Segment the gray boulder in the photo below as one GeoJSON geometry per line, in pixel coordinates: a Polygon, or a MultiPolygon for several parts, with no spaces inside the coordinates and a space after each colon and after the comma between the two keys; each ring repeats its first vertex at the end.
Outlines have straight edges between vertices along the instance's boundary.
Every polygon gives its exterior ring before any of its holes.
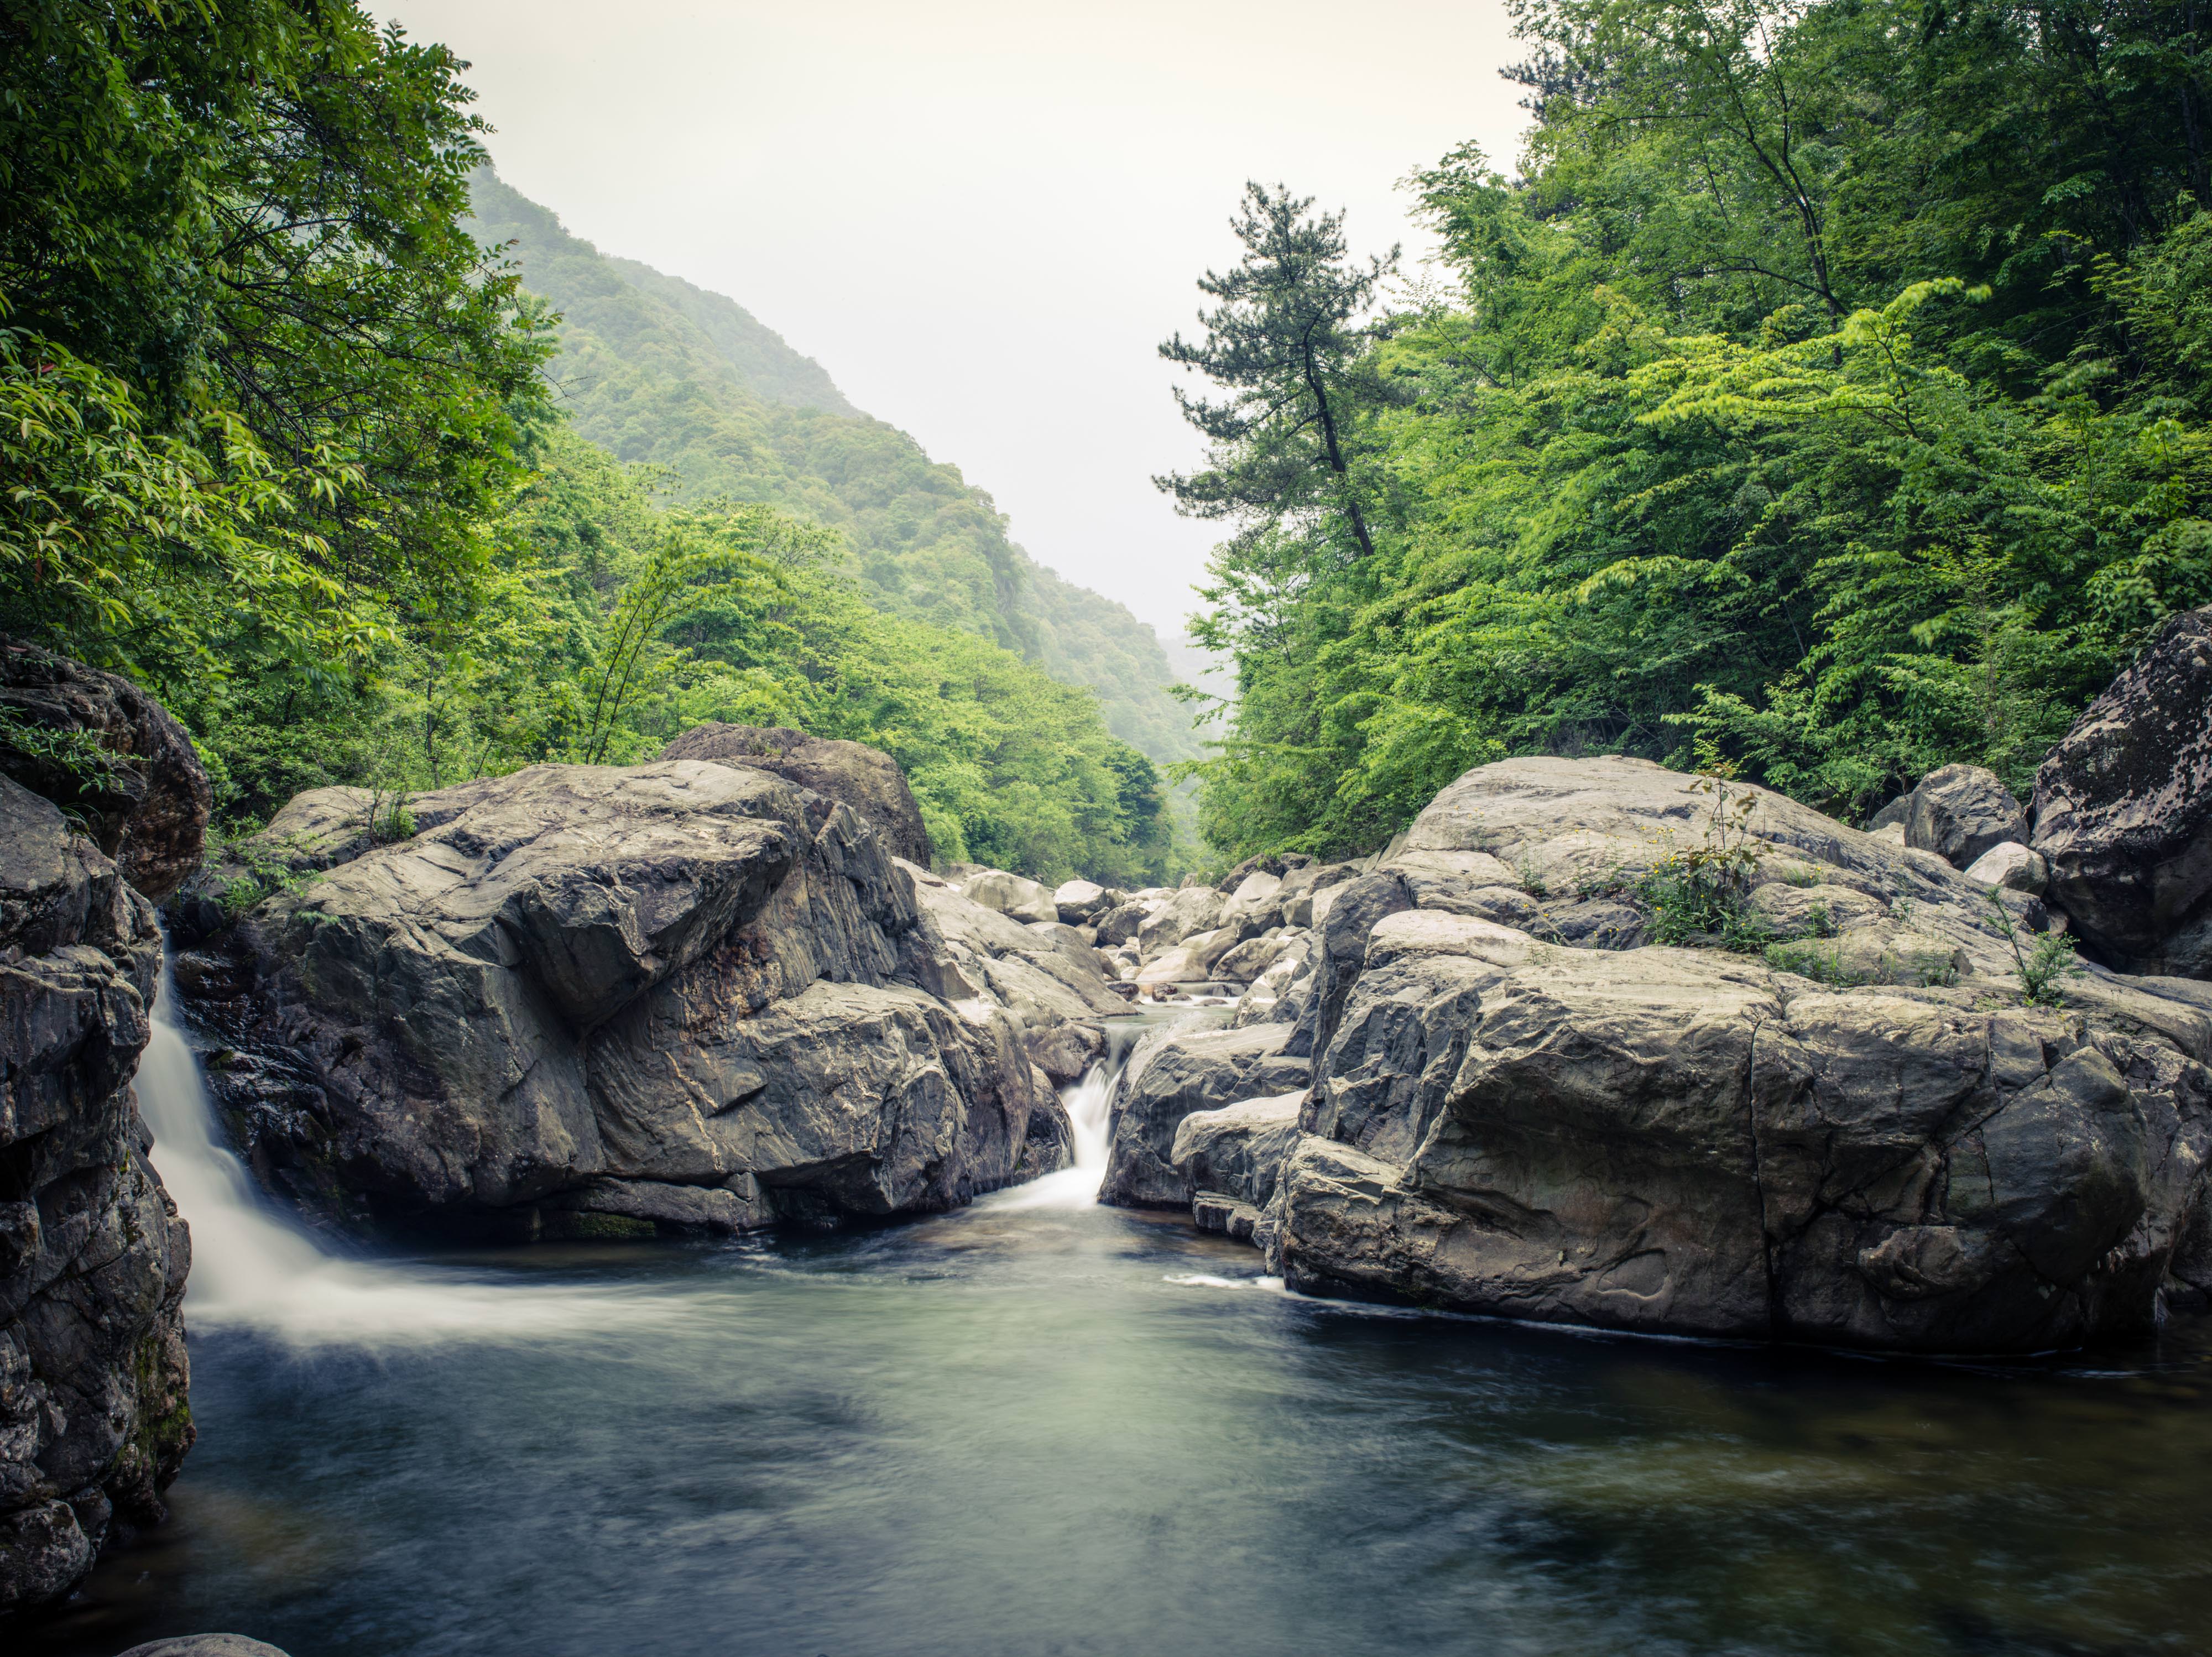
{"type": "MultiPolygon", "coordinates": [[[[1814,982],[1826,956],[1778,954],[1777,962],[1711,950],[1569,947],[1463,911],[1462,895],[1504,865],[1524,889],[1616,889],[1710,825],[1715,799],[1696,780],[1632,761],[1518,760],[1476,769],[1443,792],[1371,881],[1399,880],[1402,904],[1382,883],[1346,891],[1364,909],[1320,966],[1342,999],[1316,1063],[1310,1104],[1255,1237],[1300,1290],[1594,1326],[1930,1351],[2018,1351],[2141,1338],[2164,1304],[2197,1304],[2212,1282],[2204,1168],[2212,1146],[2212,989],[2093,971],[2065,982],[2063,1009],[2026,1005],[1987,891],[1940,858],[1850,830],[1778,796],[1751,790],[1752,909],[1779,926],[1820,913],[1843,970],[1814,982]]],[[[2034,900],[2005,892],[2008,925],[2032,932],[2034,900]]]]}
{"type": "Polygon", "coordinates": [[[2049,878],[2048,863],[2041,854],[2016,841],[2005,841],[1986,852],[1965,870],[1968,879],[1978,885],[1997,885],[2033,895],[2039,895],[2046,889],[2049,878]]]}
{"type": "Polygon", "coordinates": [[[842,802],[877,830],[892,855],[926,866],[931,862],[931,845],[920,807],[898,763],[882,751],[853,741],[817,737],[789,727],[763,727],[714,722],[696,726],[666,744],[659,757],[665,761],[687,760],[730,763],[778,775],[828,802],[842,802]]]}
{"type": "Polygon", "coordinates": [[[1187,1207],[1194,1195],[1190,1174],[1177,1166],[1174,1150],[1177,1130],[1190,1114],[1248,1100],[1276,1097],[1304,1086],[1311,1072],[1309,1063],[1286,1054],[1290,1026],[1271,1023],[1231,1029],[1179,1030],[1133,1058],[1115,1094],[1109,1126],[1109,1163],[1100,1191],[1100,1201],[1122,1207],[1187,1207]]]}
{"type": "Polygon", "coordinates": [[[1073,926],[1089,924],[1124,901],[1125,894],[1086,880],[1076,879],[1064,883],[1054,890],[1053,898],[1060,920],[1073,926]]]}
{"type": "MultiPolygon", "coordinates": [[[[0,775],[0,1617],[62,1597],[86,1574],[113,1523],[150,1524],[164,1516],[160,1493],[175,1476],[194,1435],[186,1396],[188,1368],[179,1306],[190,1258],[188,1234],[145,1153],[150,1142],[130,1088],[146,1042],[162,948],[153,908],[114,861],[48,801],[0,775]]],[[[197,860],[197,848],[168,842],[151,867],[197,860]]]]}
{"type": "Polygon", "coordinates": [[[988,869],[965,877],[959,883],[960,891],[973,902],[1023,923],[1059,923],[1059,912],[1051,893],[1039,883],[1004,871],[988,869]]]}
{"type": "Polygon", "coordinates": [[[2200,978],[2212,975],[2212,610],[2194,610],[2171,618],[2142,656],[2090,707],[2044,762],[2035,780],[2033,847],[2049,863],[2048,902],[2068,916],[2072,932],[2101,959],[2123,971],[2200,978]]]}
{"type": "Polygon", "coordinates": [[[0,737],[0,774],[78,816],[101,851],[117,862],[126,882],[155,902],[169,895],[198,865],[212,805],[211,785],[187,734],[158,701],[126,679],[25,645],[0,640],[0,707],[12,722],[62,743],[88,743],[105,756],[94,765],[60,763],[50,746],[27,749],[0,737]]]}
{"type": "Polygon", "coordinates": [[[1303,1089],[1278,1096],[1245,1102],[1187,1115],[1178,1126],[1170,1152],[1172,1165],[1186,1176],[1196,1193],[1218,1193],[1256,1211],[1265,1210],[1274,1196],[1279,1177],[1298,1137],[1306,1091],[1303,1089]]]}
{"type": "Polygon", "coordinates": [[[287,1657],[281,1648],[239,1635],[224,1632],[169,1637],[136,1646],[121,1654],[118,1657],[287,1657]]]}
{"type": "MultiPolygon", "coordinates": [[[[999,964],[956,952],[877,831],[849,807],[728,762],[676,761],[626,768],[547,765],[415,798],[413,838],[362,851],[260,903],[209,955],[179,962],[179,985],[233,1050],[211,1080],[259,1173],[342,1223],[368,1227],[450,1227],[524,1235],[572,1229],[576,1213],[673,1229],[733,1229],[793,1217],[891,1215],[946,1208],[1014,1179],[1032,1136],[1061,1136],[1059,1103],[1037,1082],[1024,1039],[1084,1003],[1078,971],[1032,974],[1036,998],[1015,1012],[991,982],[999,964]]],[[[323,803],[309,795],[279,814],[263,838],[314,854],[323,803]]],[[[1002,916],[988,919],[1020,938],[1024,962],[1063,952],[1002,916]]]]}
{"type": "Polygon", "coordinates": [[[1191,936],[1218,928],[1229,901],[1219,893],[1209,888],[1194,886],[1180,889],[1149,913],[1139,925],[1136,935],[1143,954],[1148,958],[1176,944],[1191,936]]]}
{"type": "Polygon", "coordinates": [[[1931,773],[1913,789],[1905,822],[1906,846],[1935,853],[1963,871],[1999,844],[2027,840],[2027,821],[2018,802],[1994,772],[1972,765],[1953,764],[1931,773]]]}

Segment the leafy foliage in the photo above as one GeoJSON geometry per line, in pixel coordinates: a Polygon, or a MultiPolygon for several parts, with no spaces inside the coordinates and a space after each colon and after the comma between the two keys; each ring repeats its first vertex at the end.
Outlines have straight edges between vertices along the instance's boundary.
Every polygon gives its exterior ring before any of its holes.
{"type": "Polygon", "coordinates": [[[1162,762],[1196,753],[1188,718],[1165,691],[1173,676],[1154,634],[1125,610],[1036,564],[1014,543],[989,496],[896,428],[854,410],[823,370],[732,302],[641,264],[605,256],[484,169],[473,179],[476,234],[489,245],[510,245],[532,289],[560,307],[559,355],[550,368],[576,429],[625,462],[657,466],[656,492],[679,503],[722,498],[775,505],[836,531],[850,546],[851,572],[871,603],[890,614],[975,634],[1037,662],[1063,682],[1095,689],[1114,734],[1162,762]]]}
{"type": "MultiPolygon", "coordinates": [[[[470,234],[468,180],[483,159],[452,55],[376,27],[352,4],[28,2],[0,21],[0,625],[146,682],[195,731],[228,826],[262,821],[299,790],[342,782],[368,790],[363,828],[379,841],[411,833],[410,793],[542,760],[630,762],[702,719],[788,723],[885,747],[907,767],[939,847],[1050,878],[1080,871],[1125,884],[1165,877],[1173,854],[1158,771],[1104,729],[1097,701],[957,624],[881,614],[840,571],[848,537],[740,492],[662,512],[648,498],[668,477],[629,471],[558,421],[541,376],[553,322],[470,234]]],[[[854,511],[821,476],[861,477],[888,443],[949,513],[945,530],[1016,558],[988,505],[900,437],[835,405],[807,438],[853,451],[788,471],[841,526],[854,511]]],[[[829,383],[792,365],[696,293],[684,301],[723,352],[751,352],[786,395],[829,383]]],[[[681,383],[627,379],[676,452],[686,452],[681,383]]],[[[255,869],[233,898],[244,902],[277,876],[255,869]]],[[[96,753],[48,755],[83,768],[96,753]]]]}
{"type": "Polygon", "coordinates": [[[1516,15],[1533,56],[1519,70],[1538,115],[1523,178],[1509,182],[1465,146],[1408,181],[1443,242],[1448,276],[1367,326],[1360,356],[1339,373],[1374,555],[1328,556],[1293,513],[1252,501],[1217,558],[1208,628],[1238,664],[1235,713],[1204,774],[1203,822],[1224,851],[1353,852],[1381,843],[1461,768],[1505,753],[1624,751],[1686,767],[1702,744],[1771,786],[1846,816],[1866,811],[1940,763],[1975,761],[2023,786],[2040,754],[2164,615],[2212,598],[2212,456],[2205,428],[2212,238],[2204,192],[2203,35],[2189,8],[1731,0],[1526,0],[1516,15]]]}

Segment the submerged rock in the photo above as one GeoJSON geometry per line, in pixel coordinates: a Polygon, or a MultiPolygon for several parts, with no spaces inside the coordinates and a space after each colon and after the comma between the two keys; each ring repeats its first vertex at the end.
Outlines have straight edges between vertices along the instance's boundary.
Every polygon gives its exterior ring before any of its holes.
{"type": "MultiPolygon", "coordinates": [[[[265,899],[186,974],[196,1011],[230,1044],[210,1079],[262,1174],[313,1209],[348,1224],[458,1226],[535,1235],[550,1215],[587,1214],[658,1226],[727,1230],[789,1219],[912,1213],[950,1207],[1038,1168],[1031,1141],[1066,1149],[1064,1112],[1031,1063],[1026,1040],[1113,999],[1092,965],[1088,980],[1053,942],[940,889],[927,907],[881,835],[850,807],[729,762],[674,761],[624,768],[550,765],[411,798],[412,838],[352,853],[265,899]],[[1004,959],[953,944],[939,915],[1018,938],[1004,959]]],[[[329,802],[310,794],[278,814],[257,849],[299,856],[310,871],[349,827],[327,824],[329,802]]]]}
{"type": "MultiPolygon", "coordinates": [[[[146,1044],[162,947],[153,908],[118,865],[48,801],[0,775],[0,1614],[50,1601],[73,1588],[114,1529],[159,1521],[165,1490],[193,1441],[180,1305],[190,1255],[188,1234],[145,1153],[151,1144],[130,1088],[146,1044]]],[[[184,828],[167,815],[158,833],[133,841],[137,824],[127,810],[113,828],[119,847],[165,880],[186,852],[184,828]]],[[[181,787],[149,810],[165,813],[195,791],[181,787]]]]}
{"type": "Polygon", "coordinates": [[[136,1646],[121,1654],[118,1657],[288,1657],[280,1648],[237,1634],[214,1633],[170,1637],[136,1646]]]}
{"type": "Polygon", "coordinates": [[[2191,977],[2212,977],[2212,610],[2198,610],[2172,617],[2149,647],[2082,715],[2039,767],[2035,784],[2033,847],[2049,863],[2048,901],[2068,917],[2073,932],[2108,964],[2125,971],[2191,977]]]}

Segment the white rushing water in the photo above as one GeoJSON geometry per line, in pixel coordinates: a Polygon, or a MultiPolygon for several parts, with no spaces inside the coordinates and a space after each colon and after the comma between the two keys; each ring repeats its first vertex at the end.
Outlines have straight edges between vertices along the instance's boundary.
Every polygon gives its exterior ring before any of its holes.
{"type": "Polygon", "coordinates": [[[140,1108],[154,1136],[153,1161],[191,1231],[192,1258],[185,1309],[193,1327],[252,1326],[299,1347],[333,1344],[378,1345],[460,1338],[540,1338],[591,1333],[666,1320],[681,1303],[665,1294],[641,1299],[604,1290],[542,1288],[434,1267],[380,1264],[335,1255],[269,1205],[239,1158],[223,1144],[196,1056],[173,1018],[173,986],[165,963],[149,1041],[135,1082],[140,1108]]]}
{"type": "Polygon", "coordinates": [[[1107,1023],[1108,1052],[1060,1096],[1072,1119],[1073,1166],[986,1199],[987,1206],[1000,1212],[1033,1209],[1082,1209],[1095,1205],[1107,1166],[1112,1107],[1117,1089],[1140,1072],[1151,1053],[1174,1031],[1204,1014],[1191,1012],[1141,1024],[1133,1020],[1115,1020],[1107,1023]]]}

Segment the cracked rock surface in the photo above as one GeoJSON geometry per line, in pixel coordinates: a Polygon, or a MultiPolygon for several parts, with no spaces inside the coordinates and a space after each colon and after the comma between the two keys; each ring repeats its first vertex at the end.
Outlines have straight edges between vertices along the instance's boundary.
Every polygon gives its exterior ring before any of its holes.
{"type": "MultiPolygon", "coordinates": [[[[1751,789],[1748,912],[1777,925],[1818,918],[1826,930],[1803,956],[1652,945],[1631,931],[1592,945],[1542,921],[1558,903],[1613,901],[1657,862],[1705,834],[1713,803],[1693,778],[1632,760],[1524,759],[1477,768],[1448,788],[1328,917],[1314,992],[1288,1048],[1312,1041],[1313,1080],[1253,1234],[1291,1284],[1305,1291],[1623,1329],[1941,1352],[2033,1351],[2143,1336],[2166,1307],[2202,1306],[2212,1278],[2204,1162],[2212,1147],[2212,986],[2089,969],[2064,980],[2063,1006],[2030,1004],[1989,893],[1937,856],[1851,830],[1784,798],[1751,789]],[[1528,922],[1504,900],[1515,891],[1535,907],[1528,922]]],[[[1200,1119],[1164,1159],[1189,1189],[1221,1157],[1215,1122],[1200,1119]]],[[[1279,1078],[1255,1077],[1193,1102],[1207,1110],[1284,1092],[1279,1078]]],[[[2004,892],[2004,922],[2031,944],[2042,916],[2033,898],[2004,892]]],[[[1267,1185],[1239,1168],[1239,1194],[1267,1185]]],[[[1167,1197],[1170,1180],[1130,1160],[1167,1197]]]]}
{"type": "MultiPolygon", "coordinates": [[[[188,1235],[153,1168],[131,1083],[150,1033],[149,1013],[160,968],[161,941],[151,903],[125,881],[124,870],[46,799],[0,774],[0,1617],[66,1594],[114,1532],[162,1518],[161,1496],[193,1440],[180,1304],[189,1259],[188,1235]]],[[[128,814],[110,827],[130,845],[128,814]]]]}
{"type": "Polygon", "coordinates": [[[313,1211],[349,1226],[449,1228],[507,1236],[653,1229],[738,1230],[787,1220],[927,1212],[1064,1164],[1071,1140],[1062,1107],[1030,1053],[1071,1020],[1119,1006],[1091,963],[1088,977],[1026,930],[941,892],[925,903],[884,835],[848,804],[727,758],[611,768],[547,765],[410,798],[411,838],[370,846],[357,791],[319,790],[288,805],[244,856],[296,872],[179,964],[190,1005],[226,1043],[210,1078],[258,1174],[313,1211]],[[1060,974],[1006,964],[947,934],[996,922],[1059,964],[1060,974]]]}

